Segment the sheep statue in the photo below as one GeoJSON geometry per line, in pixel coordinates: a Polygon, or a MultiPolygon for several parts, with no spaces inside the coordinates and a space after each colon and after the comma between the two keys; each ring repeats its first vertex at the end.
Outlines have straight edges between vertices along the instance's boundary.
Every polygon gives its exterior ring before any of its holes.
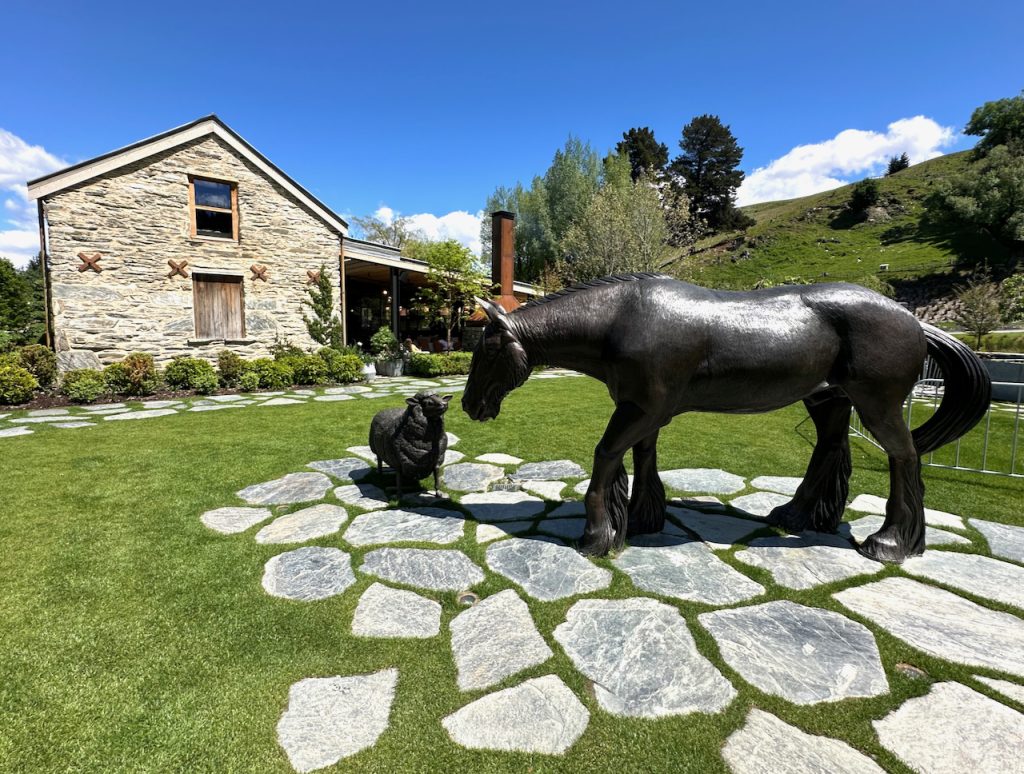
{"type": "Polygon", "coordinates": [[[378,473],[382,472],[382,462],[386,463],[396,471],[397,497],[401,500],[403,476],[417,482],[433,472],[435,493],[439,497],[439,470],[447,448],[447,437],[444,426],[444,416],[452,396],[440,396],[435,393],[420,392],[406,400],[407,408],[386,409],[377,413],[371,422],[369,444],[377,459],[378,473]]]}

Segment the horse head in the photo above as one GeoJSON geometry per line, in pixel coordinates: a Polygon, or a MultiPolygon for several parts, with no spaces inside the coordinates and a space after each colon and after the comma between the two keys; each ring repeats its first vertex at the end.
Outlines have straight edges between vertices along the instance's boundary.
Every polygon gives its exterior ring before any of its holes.
{"type": "Polygon", "coordinates": [[[494,418],[498,415],[502,401],[508,393],[525,382],[530,373],[529,358],[517,335],[516,329],[505,310],[497,304],[477,298],[476,302],[484,309],[490,320],[474,352],[469,375],[462,401],[463,410],[474,420],[483,421],[494,418]]]}

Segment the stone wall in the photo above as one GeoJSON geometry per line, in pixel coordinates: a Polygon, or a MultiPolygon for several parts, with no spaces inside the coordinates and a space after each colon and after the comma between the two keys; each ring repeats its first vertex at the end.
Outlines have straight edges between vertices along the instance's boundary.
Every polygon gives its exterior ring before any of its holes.
{"type": "Polygon", "coordinates": [[[302,319],[310,270],[326,266],[334,288],[335,304],[340,297],[339,235],[217,137],[209,136],[56,194],[45,200],[55,345],[62,363],[113,362],[136,350],[150,353],[162,364],[178,354],[215,359],[225,342],[197,342],[193,306],[193,271],[210,270],[243,276],[246,339],[226,346],[247,358],[265,356],[278,336],[306,349],[317,346],[309,337],[302,319]],[[239,241],[190,236],[189,173],[238,183],[239,241]],[[102,272],[80,271],[79,252],[100,253],[102,272]],[[170,276],[169,260],[187,260],[189,278],[170,276]],[[267,266],[267,282],[253,278],[250,265],[267,266]]]}

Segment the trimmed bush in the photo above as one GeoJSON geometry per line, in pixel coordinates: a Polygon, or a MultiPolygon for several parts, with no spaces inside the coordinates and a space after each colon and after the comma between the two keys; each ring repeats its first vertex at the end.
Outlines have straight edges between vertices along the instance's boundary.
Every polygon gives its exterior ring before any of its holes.
{"type": "Polygon", "coordinates": [[[275,343],[269,347],[270,352],[275,360],[282,360],[297,356],[301,356],[306,353],[299,347],[291,343],[290,339],[286,339],[275,338],[275,343]]]}
{"type": "Polygon", "coordinates": [[[313,385],[322,384],[327,381],[328,371],[327,365],[323,359],[316,355],[292,355],[281,359],[276,362],[286,365],[292,370],[293,383],[303,385],[313,385]]]}
{"type": "Polygon", "coordinates": [[[152,356],[145,353],[131,353],[123,361],[106,366],[103,372],[104,378],[108,391],[117,394],[140,396],[151,394],[159,387],[161,381],[152,356]]]}
{"type": "Polygon", "coordinates": [[[452,352],[443,354],[416,353],[412,354],[408,362],[408,373],[415,376],[432,377],[450,375],[468,374],[472,360],[472,352],[452,352]]]}
{"type": "Polygon", "coordinates": [[[240,375],[238,381],[238,385],[240,389],[247,392],[251,392],[259,389],[260,383],[260,376],[255,370],[247,370],[240,375]]]}
{"type": "Polygon", "coordinates": [[[43,389],[48,388],[54,384],[57,378],[57,361],[55,353],[43,345],[35,344],[23,347],[18,350],[20,365],[32,374],[43,389]]]}
{"type": "Polygon", "coordinates": [[[164,377],[168,385],[177,389],[191,389],[202,394],[207,394],[217,389],[219,382],[213,366],[205,360],[191,357],[177,357],[165,368],[164,377]]]}
{"type": "Polygon", "coordinates": [[[347,353],[326,347],[319,350],[318,355],[326,364],[328,381],[339,383],[349,383],[362,380],[363,359],[357,354],[347,353]]]}
{"type": "Polygon", "coordinates": [[[107,392],[123,395],[128,393],[129,387],[129,380],[127,367],[121,362],[116,362],[108,365],[103,368],[102,375],[107,392]]]}
{"type": "Polygon", "coordinates": [[[286,362],[273,360],[268,358],[260,358],[249,363],[249,372],[257,374],[259,388],[266,389],[280,389],[288,387],[293,383],[293,372],[286,362]]]}
{"type": "Polygon", "coordinates": [[[234,387],[239,384],[239,380],[247,368],[247,364],[244,359],[232,351],[225,349],[218,354],[218,371],[221,384],[226,387],[234,387]]]}
{"type": "Polygon", "coordinates": [[[62,393],[74,402],[88,403],[93,401],[102,394],[106,389],[104,377],[104,373],[96,369],[77,369],[66,372],[63,377],[60,388],[62,393]]]}
{"type": "Polygon", "coordinates": [[[33,393],[39,386],[38,381],[27,369],[13,365],[2,365],[0,369],[0,404],[6,404],[11,405],[24,403],[31,399],[33,393]]]}

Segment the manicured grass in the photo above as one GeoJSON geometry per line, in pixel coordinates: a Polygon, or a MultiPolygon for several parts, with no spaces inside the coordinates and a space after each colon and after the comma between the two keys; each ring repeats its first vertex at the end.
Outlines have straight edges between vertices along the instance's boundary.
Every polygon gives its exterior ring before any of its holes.
{"type": "MultiPolygon", "coordinates": [[[[66,431],[42,427],[33,435],[0,441],[4,465],[0,615],[4,618],[0,661],[0,771],[290,771],[274,733],[291,684],[305,677],[356,674],[397,666],[400,674],[390,727],[374,747],[340,763],[336,770],[369,772],[486,771],[724,771],[719,748],[756,705],[807,731],[844,739],[892,771],[908,771],[878,744],[870,723],[928,689],[930,681],[955,679],[998,699],[971,674],[1007,677],[992,670],[966,668],[928,657],[874,628],[892,692],[882,697],[800,708],[752,688],[726,666],[696,617],[707,605],[675,601],[702,651],[730,679],[740,694],[724,713],[651,720],[615,718],[599,709],[588,685],[551,636],[575,599],[549,603],[528,600],[535,622],[556,654],[549,662],[505,681],[499,688],[554,671],[592,712],[588,730],[563,758],[467,751],[450,742],[439,720],[482,694],[457,692],[447,624],[461,609],[451,592],[433,595],[444,605],[441,636],[419,641],[361,640],[348,632],[359,594],[374,581],[357,573],[359,582],[340,597],[304,605],[267,596],[259,585],[265,561],[289,546],[261,546],[248,533],[224,537],[205,528],[197,517],[206,510],[236,503],[235,490],[300,469],[309,461],[342,456],[346,447],[364,443],[372,414],[403,399],[393,398],[187,414],[66,431]],[[927,680],[910,679],[894,668],[905,661],[927,671],[927,680]]],[[[458,448],[469,456],[500,450],[530,460],[570,458],[586,466],[612,408],[602,385],[587,379],[533,380],[508,398],[497,421],[474,424],[456,407],[448,415],[448,429],[462,438],[458,448]]],[[[744,475],[801,475],[811,452],[812,427],[795,408],[761,416],[696,415],[679,418],[662,433],[659,467],[720,467],[744,475]]],[[[1022,524],[1024,515],[1007,504],[1024,502],[1024,481],[928,469],[926,504],[963,515],[1022,524]]],[[[768,574],[735,561],[733,549],[719,556],[770,589],[764,599],[788,599],[850,614],[830,597],[835,591],[863,582],[862,577],[799,593],[774,586],[768,574]]],[[[851,492],[887,493],[886,462],[876,449],[857,441],[851,492]]],[[[610,588],[592,596],[625,597],[640,594],[620,572],[610,588]]],[[[477,546],[472,526],[457,546],[483,567],[485,546],[477,546]]],[[[515,586],[491,573],[476,590],[483,596],[515,586]]],[[[975,551],[985,547],[980,535],[968,529],[975,551]]],[[[365,550],[348,548],[358,569],[365,550]]],[[[338,546],[338,535],[314,542],[338,546]]],[[[874,578],[902,574],[890,567],[874,578]]]]}
{"type": "MultiPolygon", "coordinates": [[[[980,351],[985,352],[1024,353],[1024,331],[1012,331],[1014,332],[994,333],[987,334],[982,337],[980,351]]],[[[977,340],[973,334],[963,333],[954,333],[956,337],[974,347],[977,340]]]]}

